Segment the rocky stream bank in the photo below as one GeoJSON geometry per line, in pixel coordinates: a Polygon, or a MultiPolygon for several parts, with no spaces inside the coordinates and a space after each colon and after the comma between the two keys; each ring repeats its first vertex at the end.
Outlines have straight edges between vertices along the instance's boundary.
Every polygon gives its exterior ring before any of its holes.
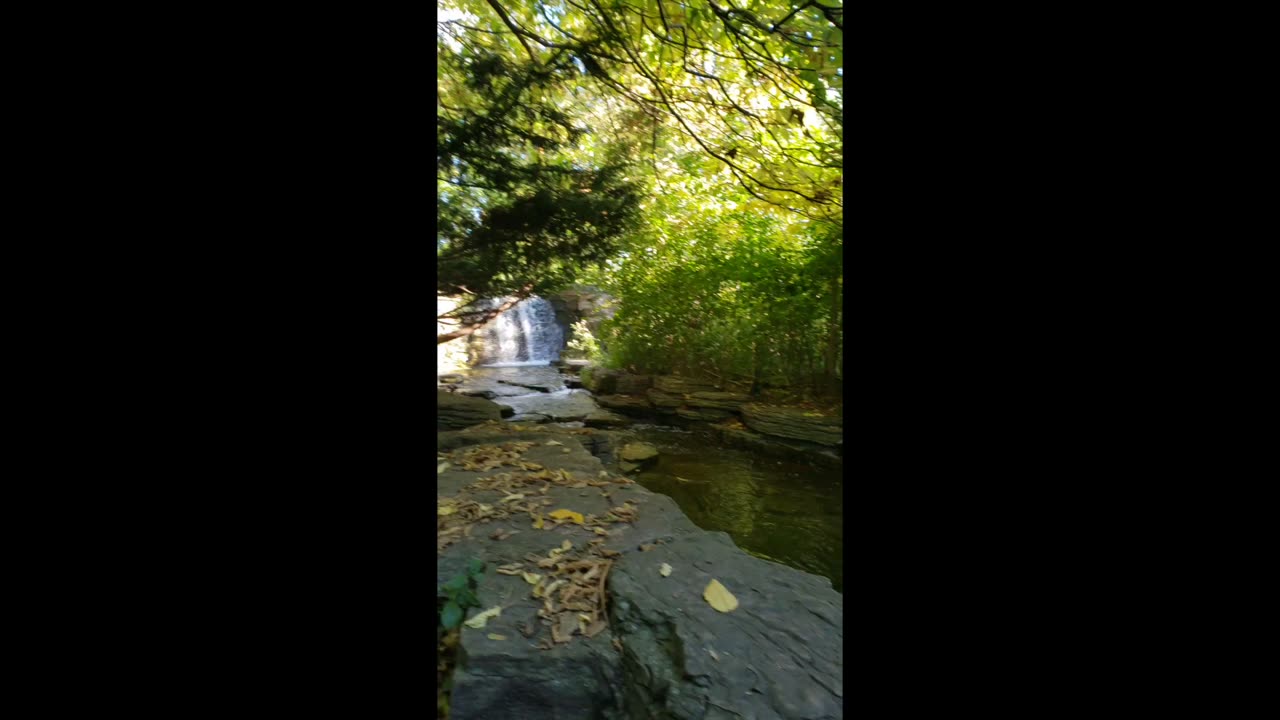
{"type": "MultiPolygon", "coordinates": [[[[460,634],[449,716],[455,720],[514,718],[595,718],[617,720],[708,718],[842,718],[842,599],[827,579],[746,554],[726,534],[701,531],[669,497],[649,491],[628,479],[622,470],[652,461],[650,449],[630,441],[624,427],[638,412],[655,413],[651,389],[682,400],[675,410],[726,410],[754,434],[794,451],[787,443],[809,443],[829,450],[832,424],[801,421],[758,412],[714,389],[695,389],[665,380],[658,386],[614,375],[613,396],[645,397],[648,405],[597,407],[589,391],[567,387],[553,368],[493,368],[512,371],[455,379],[438,393],[438,471],[437,588],[464,573],[474,559],[485,563],[476,586],[477,605],[460,634]],[[733,598],[732,607],[711,586],[714,579],[733,598]],[[518,422],[519,416],[547,418],[539,422],[518,422]]],[[[600,386],[590,370],[581,383],[600,386]]]]}

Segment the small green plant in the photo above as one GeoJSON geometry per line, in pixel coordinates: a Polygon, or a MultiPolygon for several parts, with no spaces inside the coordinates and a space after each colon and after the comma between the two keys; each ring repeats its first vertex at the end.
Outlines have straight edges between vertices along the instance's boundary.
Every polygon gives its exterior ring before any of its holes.
{"type": "Polygon", "coordinates": [[[485,567],[485,563],[478,559],[471,559],[465,572],[452,578],[438,589],[437,595],[438,601],[443,599],[444,603],[439,612],[440,624],[446,632],[453,630],[462,623],[467,607],[479,607],[479,602],[476,595],[476,584],[485,567]]]}
{"type": "Polygon", "coordinates": [[[573,336],[566,345],[571,356],[596,362],[602,362],[604,354],[599,343],[588,327],[586,320],[582,319],[572,324],[572,332],[573,336]]]}

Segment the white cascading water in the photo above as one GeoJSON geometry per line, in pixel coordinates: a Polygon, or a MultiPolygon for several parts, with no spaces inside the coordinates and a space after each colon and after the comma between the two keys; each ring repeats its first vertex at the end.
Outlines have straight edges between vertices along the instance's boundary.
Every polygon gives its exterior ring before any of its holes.
{"type": "MultiPolygon", "coordinates": [[[[544,365],[557,360],[564,347],[564,332],[556,321],[554,308],[547,300],[532,295],[501,315],[488,327],[479,333],[486,344],[485,365],[544,365]]],[[[488,301],[495,307],[507,299],[497,299],[488,301]]]]}

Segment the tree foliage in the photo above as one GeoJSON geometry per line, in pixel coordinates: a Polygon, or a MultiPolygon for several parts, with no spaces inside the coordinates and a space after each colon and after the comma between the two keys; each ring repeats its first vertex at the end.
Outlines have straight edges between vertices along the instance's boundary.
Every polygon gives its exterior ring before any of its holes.
{"type": "Polygon", "coordinates": [[[525,290],[534,276],[542,288],[575,279],[600,285],[618,297],[618,311],[599,337],[612,364],[653,371],[701,374],[746,385],[830,386],[838,379],[842,341],[842,7],[832,0],[789,3],[776,0],[442,0],[438,26],[440,109],[438,173],[443,244],[438,288],[493,295],[525,290]]]}
{"type": "Polygon", "coordinates": [[[581,263],[600,262],[613,252],[616,238],[634,222],[639,198],[637,185],[627,177],[628,162],[617,150],[598,163],[584,163],[572,154],[575,144],[590,131],[557,107],[547,94],[558,87],[567,61],[558,65],[522,66],[480,47],[467,53],[441,48],[441,66],[448,70],[442,83],[437,133],[438,243],[437,291],[444,294],[468,293],[479,296],[496,296],[554,286],[568,281],[581,263]]]}

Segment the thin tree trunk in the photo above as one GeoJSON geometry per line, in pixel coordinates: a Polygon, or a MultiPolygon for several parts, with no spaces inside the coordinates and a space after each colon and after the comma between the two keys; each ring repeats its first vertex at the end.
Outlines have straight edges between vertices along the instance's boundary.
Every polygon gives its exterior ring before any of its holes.
{"type": "Polygon", "coordinates": [[[830,312],[827,331],[827,341],[824,356],[824,372],[826,384],[831,388],[835,389],[838,366],[838,359],[840,347],[840,336],[842,320],[841,313],[840,279],[838,276],[831,279],[830,290],[830,312]]]}
{"type": "Polygon", "coordinates": [[[437,336],[437,345],[472,334],[494,320],[500,315],[528,297],[532,290],[532,283],[523,287],[513,298],[494,309],[486,312],[484,316],[480,321],[468,324],[458,329],[437,336]]]}

